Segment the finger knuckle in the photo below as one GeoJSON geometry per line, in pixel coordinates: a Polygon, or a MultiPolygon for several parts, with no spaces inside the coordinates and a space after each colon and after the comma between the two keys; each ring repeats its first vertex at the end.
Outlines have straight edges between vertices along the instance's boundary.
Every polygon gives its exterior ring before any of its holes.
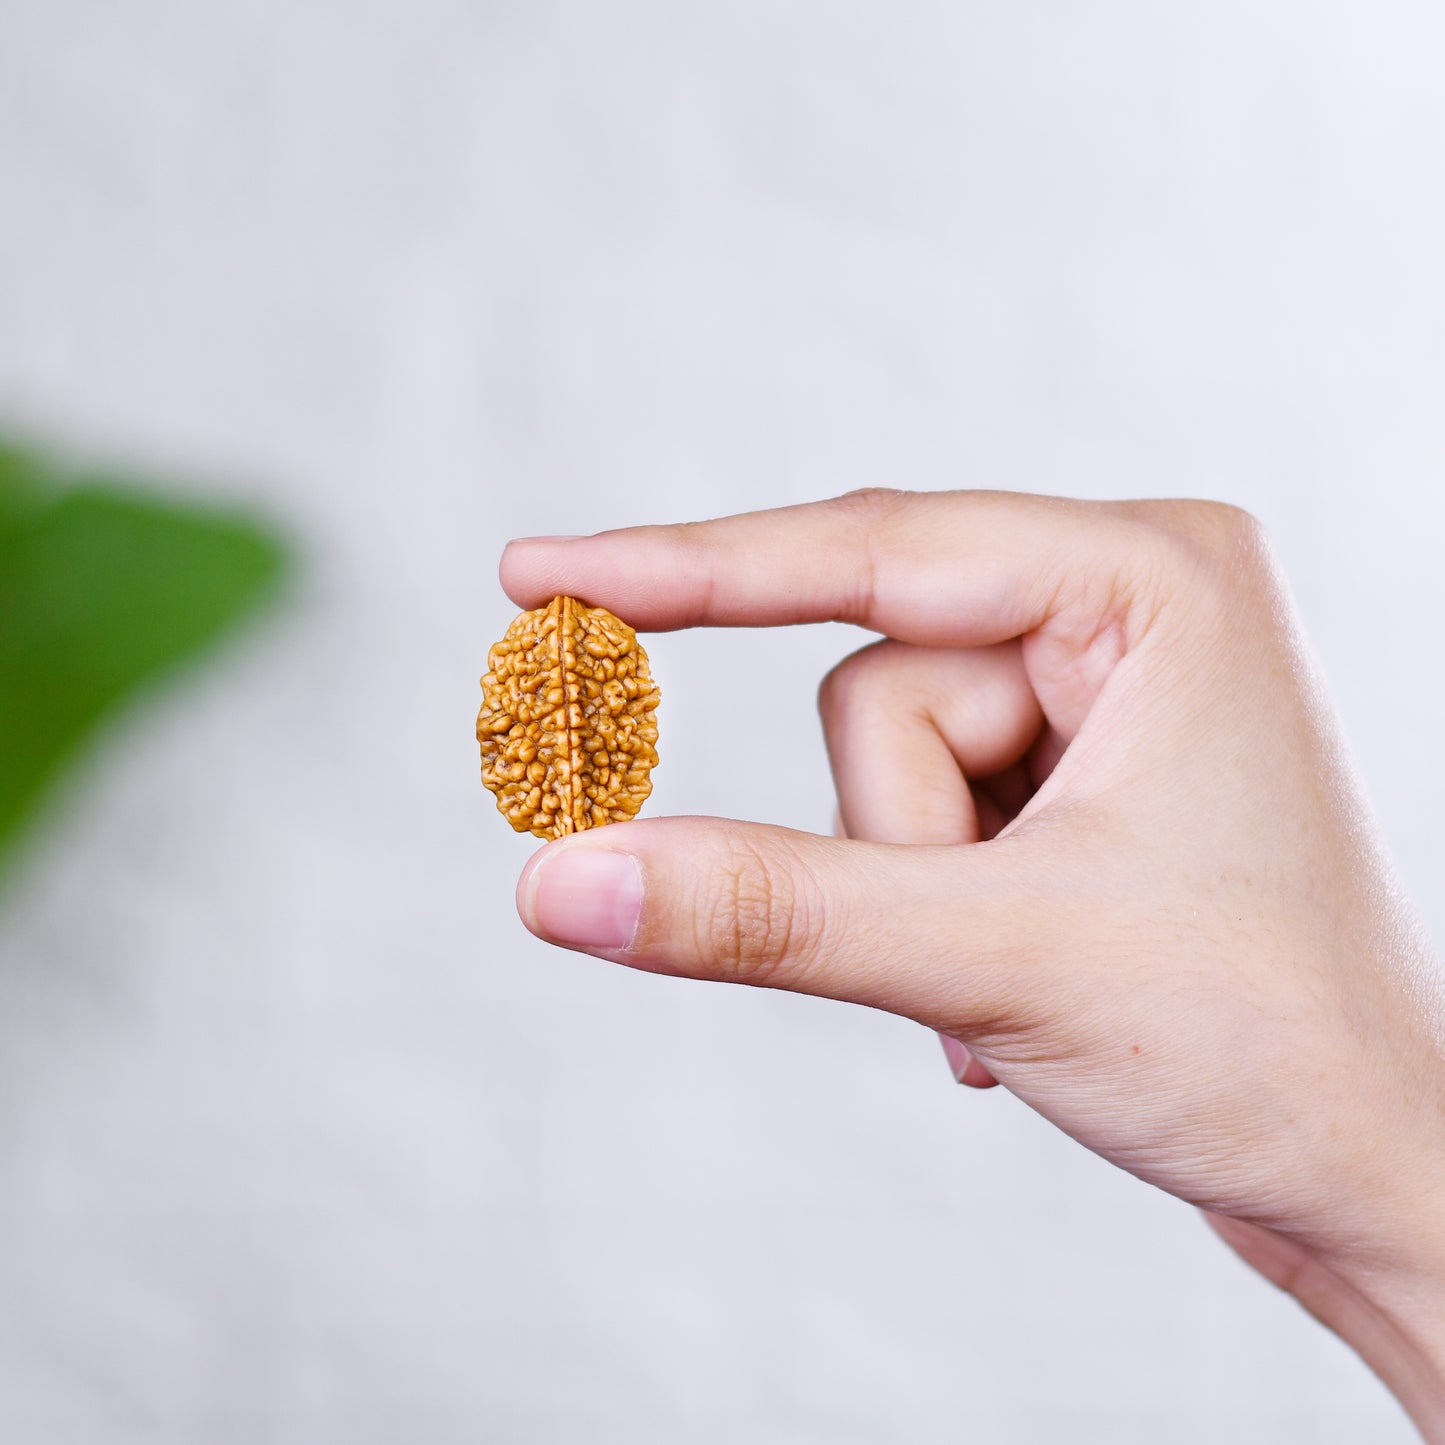
{"type": "Polygon", "coordinates": [[[1268,552],[1267,532],[1260,520],[1246,509],[1230,503],[1205,499],[1172,499],[1138,504],[1132,511],[1135,520],[1167,546],[1194,559],[1236,564],[1242,559],[1256,559],[1268,552]]]}
{"type": "Polygon", "coordinates": [[[835,505],[843,511],[856,514],[864,521],[883,521],[909,505],[914,495],[904,490],[879,486],[873,486],[848,492],[835,499],[835,505]]]}
{"type": "Polygon", "coordinates": [[[820,898],[804,870],[793,860],[775,860],[747,840],[732,839],[716,868],[706,905],[697,911],[703,936],[698,945],[714,962],[718,976],[725,981],[765,987],[798,987],[811,968],[821,931],[820,898]]]}
{"type": "Polygon", "coordinates": [[[1126,519],[1134,534],[1129,547],[1136,594],[1150,603],[1152,614],[1183,604],[1194,622],[1212,620],[1224,629],[1240,626],[1240,619],[1274,607],[1279,573],[1265,528],[1256,516],[1239,506],[1210,500],[1181,499],[1134,504],[1126,509],[1126,519]]]}
{"type": "Polygon", "coordinates": [[[818,692],[818,709],[825,722],[842,717],[868,705],[886,689],[885,676],[901,644],[885,640],[865,647],[847,656],[830,670],[821,681],[818,692]]]}

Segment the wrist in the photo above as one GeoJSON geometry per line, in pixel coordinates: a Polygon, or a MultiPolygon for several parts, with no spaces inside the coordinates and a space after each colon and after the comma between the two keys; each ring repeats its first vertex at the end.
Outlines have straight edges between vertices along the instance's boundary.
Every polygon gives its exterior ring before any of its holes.
{"type": "Polygon", "coordinates": [[[1411,1004],[1390,1034],[1396,1042],[1390,1065],[1359,1074],[1387,1087],[1355,1091],[1363,1110],[1348,1132],[1366,1150],[1354,1154],[1344,1179],[1333,1192],[1339,1207],[1354,1216],[1348,1228],[1337,1217],[1332,1241],[1303,1254],[1308,1261],[1286,1288],[1357,1352],[1391,1390],[1430,1445],[1445,1445],[1445,1048],[1443,976],[1416,921],[1394,917],[1397,934],[1382,956],[1396,961],[1392,973],[1411,1004]]]}
{"type": "Polygon", "coordinates": [[[1445,1265],[1423,1264],[1416,1268],[1353,1272],[1306,1257],[1286,1286],[1298,1301],[1355,1350],[1391,1391],[1431,1445],[1445,1445],[1445,1265]]]}
{"type": "MultiPolygon", "coordinates": [[[[1206,1219],[1246,1263],[1288,1294],[1357,1353],[1391,1391],[1430,1445],[1445,1445],[1445,1229],[1428,1225],[1410,1231],[1411,1244],[1406,1248],[1403,1230],[1389,1230],[1376,1221],[1375,1237],[1391,1237],[1390,1252],[1305,1243],[1263,1226],[1209,1213],[1206,1219]]],[[[1421,1199],[1445,1198],[1431,1180],[1420,1189],[1421,1199]]]]}

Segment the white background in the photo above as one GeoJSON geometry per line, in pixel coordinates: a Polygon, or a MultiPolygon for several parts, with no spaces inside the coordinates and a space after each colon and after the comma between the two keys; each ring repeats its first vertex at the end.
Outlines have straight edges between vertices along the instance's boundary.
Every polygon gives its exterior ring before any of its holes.
{"type": "MultiPolygon", "coordinates": [[[[515,920],[511,891],[530,844],[509,834],[476,778],[476,676],[513,611],[494,581],[506,537],[718,514],[870,486],[997,486],[1089,496],[1204,494],[1250,506],[1270,525],[1407,880],[1440,938],[1442,501],[1445,442],[1445,14],[1436,3],[880,3],[231,3],[0,0],[0,416],[38,438],[262,507],[296,537],[304,561],[288,605],[195,679],[111,731],[0,901],[0,1436],[7,1442],[907,1442],[1398,1442],[1411,1431],[1354,1357],[1236,1262],[1185,1208],[1098,1162],[1004,1095],[960,1091],[922,1029],[837,1005],[636,975],[535,943],[515,920]]],[[[860,638],[837,628],[651,638],[665,700],[654,812],[727,813],[827,831],[833,803],[812,700],[819,675],[860,638]],[[742,671],[766,680],[765,730],[739,702],[742,671]]]]}

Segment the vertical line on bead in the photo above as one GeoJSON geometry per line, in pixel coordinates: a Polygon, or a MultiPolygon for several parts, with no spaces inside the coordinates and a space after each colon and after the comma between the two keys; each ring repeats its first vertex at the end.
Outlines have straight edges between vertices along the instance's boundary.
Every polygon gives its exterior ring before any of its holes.
{"type": "Polygon", "coordinates": [[[577,743],[571,719],[571,689],[567,658],[568,643],[572,630],[573,599],[564,595],[556,599],[557,615],[556,641],[558,686],[562,696],[562,741],[568,766],[565,788],[561,800],[564,806],[557,810],[566,818],[565,833],[580,831],[577,824],[577,743]]]}

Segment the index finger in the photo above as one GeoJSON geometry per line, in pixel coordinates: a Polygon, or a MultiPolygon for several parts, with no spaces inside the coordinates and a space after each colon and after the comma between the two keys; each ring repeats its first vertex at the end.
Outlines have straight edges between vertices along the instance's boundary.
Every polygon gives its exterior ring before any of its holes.
{"type": "Polygon", "coordinates": [[[1128,554],[1114,505],[1004,492],[974,491],[914,493],[873,490],[819,502],[678,525],[634,527],[573,539],[531,538],[510,542],[499,569],[503,588],[522,607],[537,607],[560,593],[608,608],[643,632],[702,626],[768,626],[833,620],[854,623],[908,643],[978,647],[1024,635],[1044,623],[1066,590],[1128,554]]]}

